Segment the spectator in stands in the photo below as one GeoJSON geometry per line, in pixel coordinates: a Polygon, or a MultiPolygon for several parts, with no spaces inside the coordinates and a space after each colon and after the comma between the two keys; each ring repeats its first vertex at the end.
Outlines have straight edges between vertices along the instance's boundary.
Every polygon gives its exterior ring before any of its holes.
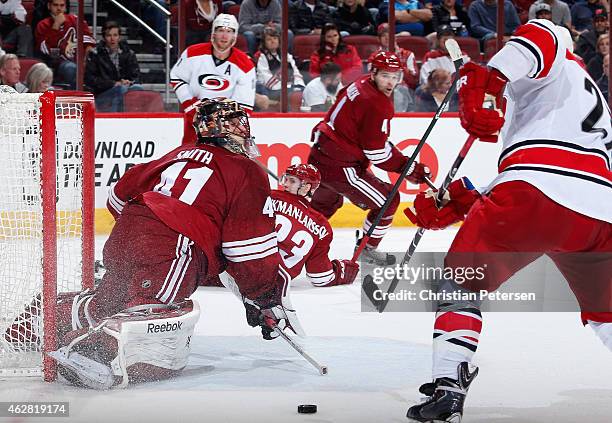
{"type": "Polygon", "coordinates": [[[210,38],[212,23],[215,18],[223,9],[222,0],[185,0],[184,7],[186,18],[186,46],[198,43],[208,42],[210,38]]]}
{"type": "MultiPolygon", "coordinates": [[[[444,69],[436,69],[430,73],[426,84],[419,86],[416,91],[416,112],[436,112],[446,95],[452,84],[452,78],[451,73],[444,69]]],[[[444,111],[449,111],[454,112],[458,110],[458,98],[456,93],[452,96],[448,108],[444,111]]]]}
{"type": "Polygon", "coordinates": [[[20,82],[20,65],[19,58],[15,54],[7,53],[0,57],[0,85],[6,85],[12,87],[19,93],[23,93],[28,91],[27,86],[20,82]]]}
{"type": "Polygon", "coordinates": [[[104,39],[91,51],[87,58],[85,72],[85,83],[93,90],[97,109],[104,112],[123,112],[123,96],[129,91],[143,89],[138,83],[140,72],[136,55],[121,38],[119,25],[113,21],[107,21],[104,25],[102,30],[104,39]]]}
{"type": "Polygon", "coordinates": [[[606,102],[608,102],[608,93],[609,87],[608,89],[609,66],[609,56],[610,55],[606,54],[603,59],[603,73],[600,79],[597,80],[597,84],[599,88],[603,94],[605,98],[606,102]]]}
{"type": "Polygon", "coordinates": [[[30,67],[26,76],[26,83],[25,83],[28,88],[28,92],[35,93],[40,93],[45,92],[50,89],[53,79],[53,71],[44,63],[36,63],[30,67]]]}
{"type": "Polygon", "coordinates": [[[333,17],[335,23],[341,32],[345,32],[349,35],[375,35],[376,31],[376,28],[374,20],[370,12],[363,6],[364,0],[342,0],[341,6],[334,12],[333,17]]]}
{"type": "Polygon", "coordinates": [[[571,8],[571,16],[573,25],[576,31],[581,32],[592,29],[593,18],[598,10],[608,11],[606,6],[607,0],[605,3],[600,0],[587,0],[585,1],[576,2],[571,8]]]}
{"type": "MultiPolygon", "coordinates": [[[[431,9],[427,7],[417,0],[395,0],[396,33],[403,35],[407,35],[422,36],[426,34],[425,25],[431,21],[432,17],[432,13],[431,9]]],[[[379,6],[378,23],[388,22],[388,11],[389,7],[388,0],[384,0],[379,6]]]]}
{"type": "MultiPolygon", "coordinates": [[[[470,5],[468,11],[472,35],[484,41],[497,37],[497,0],[475,0],[470,5]]],[[[510,0],[504,0],[504,36],[509,37],[516,29],[520,25],[520,21],[516,9],[510,0]]]]}
{"type": "Polygon", "coordinates": [[[537,18],[537,11],[551,13],[551,17],[540,17],[543,19],[549,19],[557,25],[564,26],[569,29],[572,29],[572,23],[570,9],[566,2],[558,0],[538,0],[529,7],[529,19],[537,18]]]}
{"type": "Polygon", "coordinates": [[[456,36],[468,36],[468,28],[470,27],[470,23],[468,15],[461,5],[458,5],[455,0],[442,0],[440,4],[432,8],[432,24],[434,32],[437,33],[440,26],[447,25],[452,28],[456,36]]]}
{"type": "Polygon", "coordinates": [[[319,49],[312,54],[310,60],[309,73],[314,77],[319,75],[321,71],[321,66],[329,62],[333,62],[339,65],[342,70],[342,82],[346,85],[351,82],[363,73],[363,65],[355,47],[344,43],[340,34],[338,28],[335,24],[327,23],[321,32],[319,49]]]}
{"type": "MultiPolygon", "coordinates": [[[[50,16],[50,12],[48,6],[48,0],[34,0],[34,8],[32,14],[31,27],[35,32],[38,23],[42,20],[50,16]]],[[[66,11],[70,11],[70,0],[66,0],[66,11]]]]}
{"type": "Polygon", "coordinates": [[[280,30],[281,14],[281,6],[279,0],[243,0],[240,7],[239,16],[239,32],[246,38],[249,54],[254,55],[257,48],[257,45],[261,38],[264,27],[274,25],[280,30]]]}
{"type": "Polygon", "coordinates": [[[603,74],[603,59],[605,55],[609,53],[609,38],[608,34],[603,34],[599,36],[597,43],[597,52],[590,60],[587,64],[587,71],[594,81],[597,81],[603,74]]]}
{"type": "Polygon", "coordinates": [[[546,3],[535,3],[530,6],[530,11],[534,11],[535,12],[535,16],[529,19],[533,19],[535,18],[539,19],[545,19],[551,21],[552,21],[552,11],[551,6],[550,6],[546,3]]]}
{"type": "MultiPolygon", "coordinates": [[[[66,0],[49,0],[48,5],[50,16],[39,22],[35,30],[36,50],[41,53],[49,65],[61,79],[64,83],[68,84],[71,89],[75,89],[77,68],[75,61],[77,41],[77,16],[66,13],[66,0]]],[[[95,45],[95,40],[87,23],[82,20],[84,49],[86,55],[95,45]]]]}
{"type": "Polygon", "coordinates": [[[31,27],[26,24],[26,11],[22,4],[22,0],[0,0],[0,42],[8,52],[12,52],[21,57],[33,57],[33,36],[31,27]]]}
{"type": "Polygon", "coordinates": [[[297,0],[289,6],[289,29],[296,35],[317,35],[321,33],[322,29],[326,22],[331,22],[332,20],[328,6],[319,0],[297,0]]]}
{"type": "Polygon", "coordinates": [[[597,41],[600,35],[608,33],[609,24],[608,15],[605,10],[600,9],[595,12],[593,19],[593,29],[588,30],[581,33],[577,40],[575,53],[578,55],[587,63],[595,56],[597,48],[597,41]]]}
{"type": "MultiPolygon", "coordinates": [[[[448,39],[456,37],[453,30],[449,25],[443,25],[438,28],[436,49],[428,52],[424,55],[420,71],[420,84],[426,84],[431,73],[436,69],[445,69],[452,75],[455,71],[454,65],[445,44],[448,39]]],[[[464,54],[464,62],[470,61],[470,57],[464,54]]]]}
{"type": "MultiPolygon", "coordinates": [[[[280,33],[276,27],[272,26],[264,29],[259,52],[256,55],[256,70],[257,78],[256,93],[268,98],[268,107],[279,104],[281,92],[281,64],[280,33]]],[[[288,54],[287,60],[288,64],[288,83],[287,87],[289,92],[296,90],[302,91],[305,85],[302,75],[296,65],[292,55],[288,54]]]]}
{"type": "Polygon", "coordinates": [[[335,103],[338,93],[342,89],[341,74],[341,69],[339,65],[333,62],[329,62],[322,66],[320,76],[315,78],[308,83],[303,93],[302,105],[301,110],[305,112],[326,112],[335,103]]]}
{"type": "MultiPolygon", "coordinates": [[[[414,90],[418,83],[418,74],[415,56],[412,51],[399,47],[396,42],[395,48],[395,52],[402,64],[403,68],[403,80],[401,84],[396,85],[393,98],[395,110],[399,112],[414,111],[414,90]]],[[[383,23],[378,26],[378,33],[379,49],[373,52],[368,60],[369,63],[377,53],[381,51],[388,51],[389,39],[389,24],[383,23]]]]}

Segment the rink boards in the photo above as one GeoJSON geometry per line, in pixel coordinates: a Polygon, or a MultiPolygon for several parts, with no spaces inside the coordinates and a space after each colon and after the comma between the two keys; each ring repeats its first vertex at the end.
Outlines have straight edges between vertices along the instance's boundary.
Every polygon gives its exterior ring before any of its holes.
{"type": "MultiPolygon", "coordinates": [[[[96,195],[96,234],[109,233],[113,220],[106,210],[107,190],[131,166],[160,157],[180,144],[183,131],[182,115],[177,114],[100,114],[96,119],[96,169],[95,173],[96,195]]],[[[321,119],[321,114],[260,114],[251,118],[251,129],[262,155],[260,159],[271,170],[277,174],[291,164],[306,161],[311,145],[310,141],[312,129],[321,119]]],[[[434,182],[439,186],[468,135],[460,126],[457,114],[449,114],[438,121],[418,159],[431,167],[434,182]]],[[[458,172],[459,176],[468,175],[476,186],[486,186],[497,172],[496,165],[500,149],[499,144],[477,143],[458,172]]],[[[410,155],[431,121],[433,114],[405,114],[392,119],[390,140],[407,155],[410,155]]],[[[347,202],[331,220],[333,227],[360,227],[363,220],[364,212],[347,202]]],[[[418,192],[426,187],[419,187],[405,181],[400,189],[402,203],[410,203],[418,192]]],[[[411,225],[401,211],[406,205],[401,205],[393,225],[400,226],[411,225]]],[[[374,167],[373,172],[385,181],[395,182],[393,175],[374,167]]],[[[270,177],[271,188],[276,188],[277,182],[270,177]]]]}

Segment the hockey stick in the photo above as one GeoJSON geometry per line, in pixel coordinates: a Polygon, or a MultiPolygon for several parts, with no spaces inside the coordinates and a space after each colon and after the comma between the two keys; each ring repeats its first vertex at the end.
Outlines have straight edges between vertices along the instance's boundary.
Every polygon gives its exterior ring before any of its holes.
{"type": "MultiPolygon", "coordinates": [[[[442,203],[445,194],[450,184],[453,180],[459,168],[463,162],[474,142],[476,138],[470,134],[452,165],[436,195],[436,203],[439,207],[442,203]]],[[[387,291],[387,295],[383,296],[383,300],[374,300],[373,293],[380,288],[375,284],[371,275],[367,275],[363,281],[363,286],[364,292],[369,293],[368,297],[379,313],[383,312],[387,305],[389,300],[389,294],[394,292],[399,282],[397,275],[395,275],[391,282],[387,291]]],[[[407,264],[411,259],[426,229],[419,228],[414,237],[399,266],[400,268],[407,264]]]]}
{"type": "Polygon", "coordinates": [[[365,247],[372,234],[390,205],[392,201],[424,145],[433,128],[446,108],[455,92],[459,77],[459,69],[463,63],[463,57],[458,44],[455,39],[447,39],[445,45],[453,61],[456,72],[451,86],[418,144],[402,170],[400,176],[393,187],[381,209],[368,230],[359,243],[353,255],[352,261],[355,262],[365,247]]]}
{"type": "Polygon", "coordinates": [[[297,352],[306,360],[317,369],[320,375],[328,375],[328,370],[327,366],[319,364],[315,359],[311,356],[298,344],[286,334],[285,335],[284,331],[277,326],[273,326],[273,331],[279,335],[283,339],[297,352]]]}

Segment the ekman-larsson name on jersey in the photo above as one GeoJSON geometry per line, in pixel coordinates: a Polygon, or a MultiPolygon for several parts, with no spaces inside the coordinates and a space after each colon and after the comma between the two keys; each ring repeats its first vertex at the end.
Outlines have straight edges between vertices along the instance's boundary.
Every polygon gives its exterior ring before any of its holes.
{"type": "Polygon", "coordinates": [[[159,324],[149,323],[147,326],[147,333],[153,333],[168,332],[180,330],[182,326],[182,322],[170,323],[168,322],[163,324],[159,324]]]}
{"type": "Polygon", "coordinates": [[[314,235],[318,236],[320,239],[324,239],[328,234],[328,232],[324,226],[316,224],[308,215],[304,215],[303,211],[299,208],[280,200],[273,200],[273,205],[274,211],[293,218],[300,223],[314,235]]]}

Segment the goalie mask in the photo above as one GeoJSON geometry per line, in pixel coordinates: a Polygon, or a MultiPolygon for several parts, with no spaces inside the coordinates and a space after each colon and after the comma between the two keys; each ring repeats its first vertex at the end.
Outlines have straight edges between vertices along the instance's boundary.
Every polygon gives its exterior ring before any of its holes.
{"type": "Polygon", "coordinates": [[[247,114],[236,101],[225,98],[216,98],[212,99],[204,99],[197,105],[197,109],[193,123],[199,142],[216,145],[224,148],[234,153],[243,155],[251,159],[258,157],[260,153],[250,133],[250,127],[247,114]]]}

